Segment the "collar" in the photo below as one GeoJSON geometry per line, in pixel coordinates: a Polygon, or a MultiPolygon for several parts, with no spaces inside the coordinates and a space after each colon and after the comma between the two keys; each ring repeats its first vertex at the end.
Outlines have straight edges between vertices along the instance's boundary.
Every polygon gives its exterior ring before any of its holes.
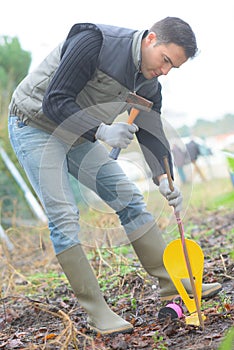
{"type": "Polygon", "coordinates": [[[138,71],[140,70],[141,60],[141,45],[143,38],[147,35],[148,31],[146,30],[142,30],[144,31],[139,31],[135,32],[133,36],[132,53],[133,60],[136,67],[138,71]]]}

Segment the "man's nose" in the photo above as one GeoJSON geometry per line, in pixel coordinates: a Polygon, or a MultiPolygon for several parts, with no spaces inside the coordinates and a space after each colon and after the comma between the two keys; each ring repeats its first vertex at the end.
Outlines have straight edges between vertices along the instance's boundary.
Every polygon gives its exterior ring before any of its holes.
{"type": "Polygon", "coordinates": [[[171,69],[171,67],[166,66],[168,67],[163,66],[162,68],[161,66],[161,74],[163,75],[167,75],[171,69]]]}

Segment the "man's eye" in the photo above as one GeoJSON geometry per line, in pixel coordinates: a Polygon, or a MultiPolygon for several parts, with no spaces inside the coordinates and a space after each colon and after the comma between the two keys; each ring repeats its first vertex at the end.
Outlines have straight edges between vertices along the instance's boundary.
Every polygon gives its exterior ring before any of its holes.
{"type": "Polygon", "coordinates": [[[170,59],[169,61],[168,57],[164,56],[164,62],[169,63],[170,63],[170,59]]]}

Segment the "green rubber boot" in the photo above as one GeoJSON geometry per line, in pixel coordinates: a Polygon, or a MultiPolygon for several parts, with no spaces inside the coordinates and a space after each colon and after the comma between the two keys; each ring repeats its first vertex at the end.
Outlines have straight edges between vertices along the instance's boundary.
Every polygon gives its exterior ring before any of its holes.
{"type": "Polygon", "coordinates": [[[74,292],[80,304],[86,311],[88,315],[88,323],[90,328],[101,334],[130,333],[133,329],[132,324],[126,321],[116,314],[110,309],[101,293],[98,282],[94,273],[80,244],[78,244],[58,254],[57,258],[74,292]]]}
{"type": "MultiPolygon", "coordinates": [[[[160,289],[160,298],[162,301],[167,300],[171,300],[177,296],[178,296],[178,292],[175,287],[168,274],[163,264],[163,253],[166,246],[165,242],[159,229],[156,223],[151,223],[146,230],[145,234],[135,240],[131,240],[131,243],[141,263],[144,268],[150,275],[158,278],[160,289]]],[[[202,283],[202,298],[207,299],[214,296],[222,289],[222,285],[218,283],[202,283]]],[[[192,297],[192,288],[189,279],[183,279],[182,282],[189,296],[192,297]]]]}

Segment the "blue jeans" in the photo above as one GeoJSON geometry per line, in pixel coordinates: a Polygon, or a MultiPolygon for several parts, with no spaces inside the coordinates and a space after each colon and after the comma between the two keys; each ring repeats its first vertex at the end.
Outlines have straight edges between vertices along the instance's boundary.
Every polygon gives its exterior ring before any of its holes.
{"type": "Polygon", "coordinates": [[[9,121],[9,135],[12,146],[21,165],[24,169],[30,182],[40,201],[48,218],[49,227],[51,239],[56,254],[57,254],[79,243],[80,243],[79,234],[80,230],[79,219],[79,212],[69,178],[69,174],[75,177],[79,182],[93,191],[106,203],[115,211],[119,218],[121,224],[127,234],[131,234],[140,229],[144,225],[153,221],[153,217],[146,209],[143,197],[136,186],[130,181],[116,161],[110,159],[108,151],[105,146],[97,141],[93,143],[86,140],[84,142],[72,147],[59,139],[39,129],[24,124],[18,121],[18,117],[10,116],[9,121]]]}

